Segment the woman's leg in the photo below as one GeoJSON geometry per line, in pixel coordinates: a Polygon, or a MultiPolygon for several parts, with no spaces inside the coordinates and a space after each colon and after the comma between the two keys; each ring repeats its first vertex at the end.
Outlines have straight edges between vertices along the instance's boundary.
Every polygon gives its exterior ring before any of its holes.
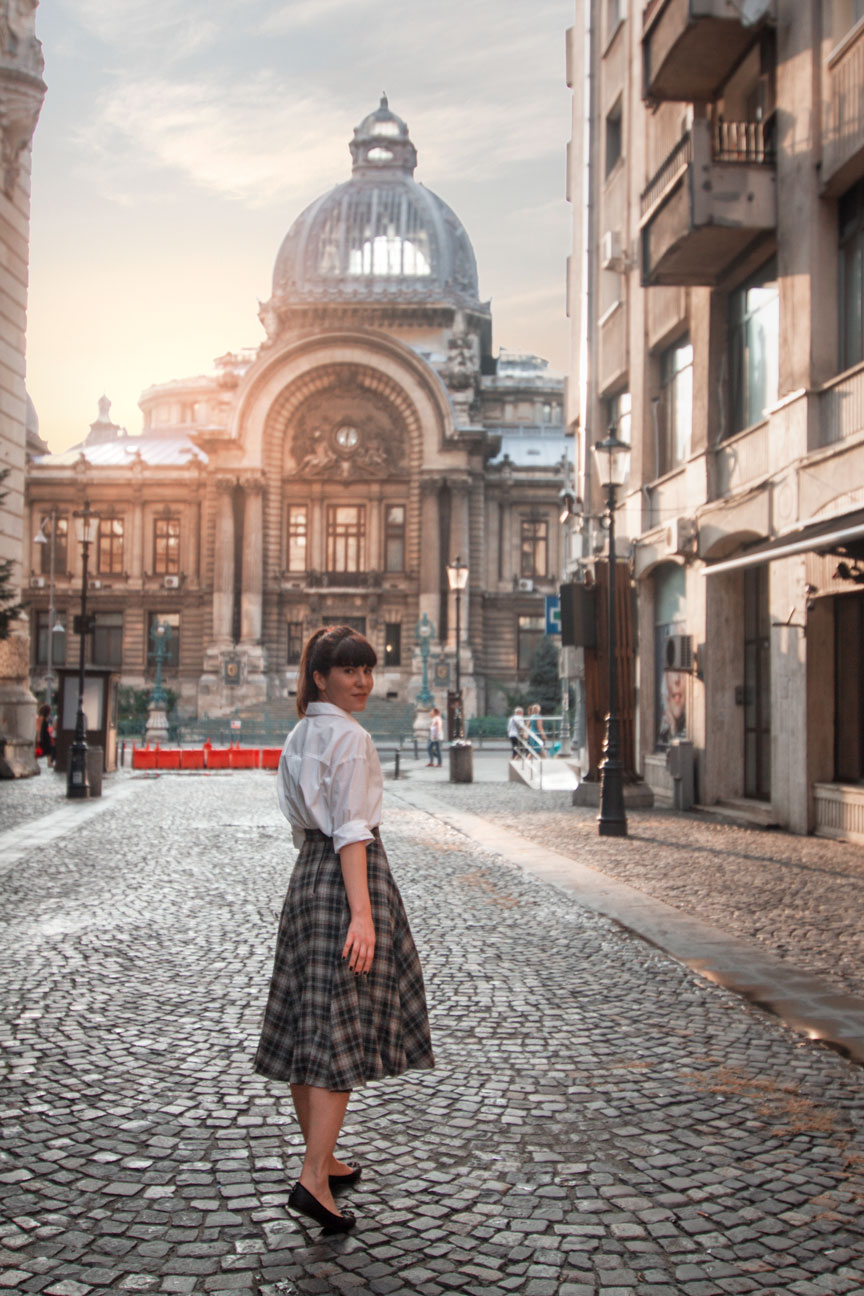
{"type": "Polygon", "coordinates": [[[329,1187],[329,1174],[347,1173],[350,1167],[336,1159],[333,1154],[341,1128],[351,1091],[333,1091],[309,1085],[291,1085],[292,1097],[306,1147],[305,1157],[299,1181],[320,1203],[335,1214],[339,1214],[329,1187]]]}

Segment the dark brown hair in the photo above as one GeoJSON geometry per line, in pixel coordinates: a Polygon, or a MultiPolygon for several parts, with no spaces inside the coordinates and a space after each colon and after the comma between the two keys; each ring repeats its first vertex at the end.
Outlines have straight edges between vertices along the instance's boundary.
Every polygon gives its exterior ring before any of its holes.
{"type": "Polygon", "coordinates": [[[319,699],[319,691],[313,676],[317,672],[326,677],[334,666],[377,666],[377,655],[373,647],[363,635],[348,626],[338,625],[322,627],[309,638],[304,646],[299,666],[296,706],[299,717],[305,716],[308,704],[319,699]]]}

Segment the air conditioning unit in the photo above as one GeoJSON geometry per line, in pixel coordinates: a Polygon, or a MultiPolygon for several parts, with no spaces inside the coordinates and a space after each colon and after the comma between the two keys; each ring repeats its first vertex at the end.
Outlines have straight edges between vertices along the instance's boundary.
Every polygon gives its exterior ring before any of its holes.
{"type": "Polygon", "coordinates": [[[623,267],[623,251],[619,231],[608,230],[602,236],[600,246],[600,260],[602,269],[620,271],[623,267]]]}
{"type": "Polygon", "coordinates": [[[534,583],[533,579],[525,578],[520,578],[518,582],[518,588],[519,592],[530,593],[534,591],[534,583]]]}
{"type": "Polygon", "coordinates": [[[165,575],[163,580],[164,588],[169,589],[179,589],[180,585],[180,579],[179,575],[165,575]]]}
{"type": "Polygon", "coordinates": [[[693,520],[687,517],[678,517],[666,525],[666,547],[668,552],[683,555],[691,552],[696,535],[696,528],[693,520]]]}
{"type": "Polygon", "coordinates": [[[45,587],[46,582],[45,577],[35,576],[30,578],[30,587],[34,589],[41,589],[45,587]]]}
{"type": "Polygon", "coordinates": [[[89,581],[89,588],[92,590],[102,590],[102,581],[97,579],[89,581]]]}
{"type": "Polygon", "coordinates": [[[664,665],[666,670],[670,670],[688,673],[692,671],[693,665],[693,649],[692,636],[685,634],[672,634],[665,639],[664,650],[664,665]]]}

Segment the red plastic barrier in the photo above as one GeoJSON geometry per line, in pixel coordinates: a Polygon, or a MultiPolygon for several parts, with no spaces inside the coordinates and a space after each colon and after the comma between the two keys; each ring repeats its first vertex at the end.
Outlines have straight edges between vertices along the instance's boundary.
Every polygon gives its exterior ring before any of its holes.
{"type": "Polygon", "coordinates": [[[265,748],[261,749],[261,759],[260,768],[270,770],[277,770],[281,755],[281,748],[265,748]]]}
{"type": "Polygon", "coordinates": [[[181,764],[181,753],[180,749],[161,749],[157,747],[156,752],[156,768],[170,770],[179,769],[181,764]]]}
{"type": "Polygon", "coordinates": [[[180,753],[180,769],[204,769],[205,765],[204,758],[205,753],[203,749],[182,749],[180,753]]]}
{"type": "Polygon", "coordinates": [[[207,769],[225,769],[229,768],[229,760],[231,753],[231,749],[221,749],[207,748],[207,769]]]}
{"type": "Polygon", "coordinates": [[[258,749],[246,748],[235,748],[230,749],[229,756],[229,767],[233,769],[253,769],[258,767],[260,753],[258,749]]]}
{"type": "Polygon", "coordinates": [[[133,750],[132,763],[132,769],[142,769],[147,770],[156,768],[156,763],[157,751],[148,747],[143,748],[136,748],[133,750]]]}

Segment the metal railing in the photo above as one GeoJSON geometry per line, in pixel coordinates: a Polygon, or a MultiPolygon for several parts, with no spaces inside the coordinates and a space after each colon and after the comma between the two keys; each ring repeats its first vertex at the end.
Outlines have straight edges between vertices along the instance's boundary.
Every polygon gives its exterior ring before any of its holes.
{"type": "MultiPolygon", "coordinates": [[[[526,717],[521,734],[517,737],[516,750],[512,759],[518,763],[523,776],[527,772],[532,785],[542,791],[543,781],[543,760],[560,756],[565,725],[563,716],[544,716],[535,717],[540,722],[536,729],[531,727],[531,717],[526,717]]],[[[570,730],[568,717],[567,728],[568,735],[570,730]]]]}

